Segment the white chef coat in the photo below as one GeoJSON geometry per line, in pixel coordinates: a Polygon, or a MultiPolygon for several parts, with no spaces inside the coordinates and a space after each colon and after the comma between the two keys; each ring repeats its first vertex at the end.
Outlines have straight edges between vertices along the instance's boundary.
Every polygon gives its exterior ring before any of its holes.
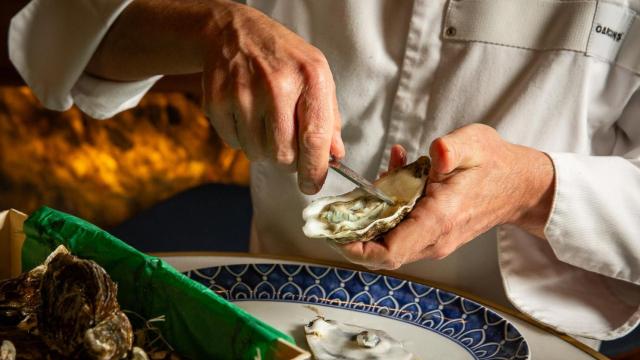
{"type": "MultiPolygon", "coordinates": [[[[614,339],[627,333],[640,322],[640,97],[640,17],[640,0],[602,2],[547,0],[379,0],[375,1],[339,0],[266,0],[249,2],[314,44],[325,53],[334,75],[343,123],[342,135],[347,149],[346,163],[370,179],[387,167],[390,147],[397,142],[407,148],[409,161],[427,153],[431,140],[465,124],[480,122],[492,126],[508,141],[548,152],[557,171],[553,208],[545,230],[546,240],[539,239],[513,226],[501,226],[486,233],[442,261],[419,261],[398,271],[452,285],[499,302],[509,303],[540,321],[562,332],[599,339],[614,339]]],[[[98,80],[82,72],[109,26],[131,0],[34,0],[12,20],[9,38],[10,58],[45,106],[63,111],[74,103],[93,117],[104,118],[133,106],[159,77],[127,83],[98,80]]],[[[329,259],[340,258],[322,241],[306,239],[302,232],[301,210],[315,197],[346,192],[353,186],[331,173],[319,195],[306,197],[297,190],[296,175],[282,172],[268,162],[251,164],[251,186],[254,209],[254,251],[329,259]]]]}

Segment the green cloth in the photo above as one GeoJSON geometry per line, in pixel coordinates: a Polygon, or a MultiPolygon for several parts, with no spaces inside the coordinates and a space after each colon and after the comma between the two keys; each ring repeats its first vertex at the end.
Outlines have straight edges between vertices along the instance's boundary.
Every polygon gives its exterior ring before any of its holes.
{"type": "Polygon", "coordinates": [[[254,359],[259,351],[262,359],[270,359],[270,348],[279,337],[294,343],[292,338],[277,330],[224,299],[203,285],[188,278],[158,258],[146,255],[140,252],[92,224],[70,215],[49,208],[43,207],[30,216],[23,225],[26,237],[22,252],[23,270],[28,270],[42,263],[55,248],[62,244],[74,255],[95,261],[104,268],[118,285],[118,298],[121,308],[133,311],[148,319],[163,315],[167,319],[158,325],[164,337],[178,353],[193,359],[254,359]]]}

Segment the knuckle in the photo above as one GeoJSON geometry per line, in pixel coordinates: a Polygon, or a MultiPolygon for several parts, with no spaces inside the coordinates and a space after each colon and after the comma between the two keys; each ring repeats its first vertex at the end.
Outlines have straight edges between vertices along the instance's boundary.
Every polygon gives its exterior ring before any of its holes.
{"type": "Polygon", "coordinates": [[[313,64],[314,64],[319,67],[328,67],[328,62],[324,54],[317,48],[313,47],[308,53],[308,61],[313,64]]]}
{"type": "Polygon", "coordinates": [[[348,260],[351,262],[356,263],[366,263],[366,261],[363,256],[363,255],[352,249],[347,247],[342,246],[338,246],[337,248],[340,253],[348,260]]]}
{"type": "Polygon", "coordinates": [[[271,147],[272,155],[278,165],[290,166],[295,163],[296,157],[294,131],[292,121],[277,116],[266,126],[271,128],[273,137],[272,139],[273,143],[271,147]]]}
{"type": "Polygon", "coordinates": [[[444,215],[440,222],[440,231],[442,236],[445,237],[450,235],[454,229],[455,228],[455,224],[453,220],[449,217],[444,215]]]}
{"type": "Polygon", "coordinates": [[[455,230],[458,224],[458,219],[459,213],[455,211],[456,205],[451,205],[451,207],[445,210],[434,211],[433,215],[437,221],[439,234],[438,232],[437,239],[445,239],[451,236],[455,230]]]}
{"type": "Polygon", "coordinates": [[[299,87],[299,83],[291,73],[286,71],[281,71],[275,74],[274,74],[267,80],[267,84],[272,95],[276,99],[282,96],[286,96],[297,92],[299,87]]]}
{"type": "Polygon", "coordinates": [[[443,246],[438,246],[434,248],[432,255],[433,259],[440,260],[441,260],[447,257],[451,252],[449,249],[443,246]]]}
{"type": "Polygon", "coordinates": [[[493,128],[485,124],[478,123],[474,123],[469,125],[468,124],[468,129],[481,132],[489,132],[493,131],[493,128]]]}
{"type": "Polygon", "coordinates": [[[497,131],[492,127],[488,125],[479,123],[474,123],[467,126],[468,133],[468,137],[473,139],[475,142],[479,142],[481,143],[489,139],[499,136],[497,131]]]}
{"type": "Polygon", "coordinates": [[[327,145],[330,140],[330,135],[324,132],[320,131],[306,131],[302,136],[301,142],[302,147],[308,151],[312,151],[314,152],[322,150],[327,145]]]}
{"type": "Polygon", "coordinates": [[[395,258],[384,258],[381,265],[384,269],[389,270],[395,270],[399,269],[402,265],[402,261],[399,260],[395,258]]]}
{"type": "Polygon", "coordinates": [[[344,256],[348,261],[358,264],[364,264],[367,262],[364,256],[361,251],[359,251],[354,247],[349,244],[343,245],[331,242],[330,241],[331,246],[344,256]]]}
{"type": "Polygon", "coordinates": [[[277,149],[276,151],[275,158],[277,163],[281,165],[288,166],[292,165],[295,161],[296,157],[294,152],[286,149],[277,149]]]}
{"type": "Polygon", "coordinates": [[[332,83],[332,79],[328,64],[323,56],[321,60],[313,59],[306,62],[303,66],[302,70],[304,78],[309,85],[320,88],[326,88],[332,83]]]}

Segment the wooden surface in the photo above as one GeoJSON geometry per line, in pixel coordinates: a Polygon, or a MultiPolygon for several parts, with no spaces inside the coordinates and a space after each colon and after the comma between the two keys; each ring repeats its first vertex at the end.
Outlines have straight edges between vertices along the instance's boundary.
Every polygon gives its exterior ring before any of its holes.
{"type": "Polygon", "coordinates": [[[23,224],[27,217],[26,215],[18,211],[12,209],[0,212],[0,280],[17,276],[21,273],[21,251],[25,236],[23,230],[23,224]]]}
{"type": "Polygon", "coordinates": [[[273,357],[278,360],[307,360],[311,358],[311,354],[303,349],[295,345],[281,339],[278,339],[274,347],[273,353],[273,357]]]}

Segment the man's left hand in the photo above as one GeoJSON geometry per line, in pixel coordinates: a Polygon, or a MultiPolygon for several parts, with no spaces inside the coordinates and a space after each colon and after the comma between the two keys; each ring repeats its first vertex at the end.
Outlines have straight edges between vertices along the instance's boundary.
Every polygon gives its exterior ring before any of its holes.
{"type": "MultiPolygon", "coordinates": [[[[502,139],[494,129],[486,125],[470,124],[432,142],[429,152],[432,161],[429,179],[424,195],[400,224],[377,240],[337,246],[338,250],[349,260],[372,269],[396,269],[404,264],[423,259],[442,259],[480,234],[497,225],[509,223],[514,224],[539,237],[544,238],[543,230],[552,205],[554,180],[554,170],[551,160],[546,154],[532,148],[512,144],[502,139]]],[[[397,144],[391,151],[390,169],[404,165],[404,149],[397,144]]]]}

